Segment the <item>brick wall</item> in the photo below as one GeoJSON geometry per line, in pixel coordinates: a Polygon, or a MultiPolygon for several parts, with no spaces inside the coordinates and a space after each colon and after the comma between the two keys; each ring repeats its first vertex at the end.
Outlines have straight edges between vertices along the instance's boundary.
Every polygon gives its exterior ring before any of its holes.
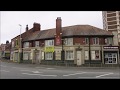
{"type": "MultiPolygon", "coordinates": [[[[76,44],[85,45],[85,37],[75,37],[74,36],[73,41],[74,46],[76,44]]],[[[103,44],[105,44],[105,38],[103,37],[104,38],[99,38],[99,44],[105,45],[103,44]]],[[[90,38],[90,44],[93,45],[93,38],[90,38]]]]}

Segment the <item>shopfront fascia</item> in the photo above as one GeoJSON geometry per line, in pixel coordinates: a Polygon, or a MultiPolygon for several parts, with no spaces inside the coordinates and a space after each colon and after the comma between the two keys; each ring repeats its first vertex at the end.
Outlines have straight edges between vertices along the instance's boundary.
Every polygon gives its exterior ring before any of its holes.
{"type": "Polygon", "coordinates": [[[103,54],[104,60],[104,64],[118,64],[119,60],[119,46],[103,46],[103,54]]]}

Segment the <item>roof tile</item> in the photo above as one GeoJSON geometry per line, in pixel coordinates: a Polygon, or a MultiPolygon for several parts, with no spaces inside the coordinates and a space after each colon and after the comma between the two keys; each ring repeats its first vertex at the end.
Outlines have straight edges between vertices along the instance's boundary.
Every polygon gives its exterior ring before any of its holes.
{"type": "MultiPolygon", "coordinates": [[[[112,35],[111,36],[113,35],[111,32],[107,31],[104,30],[90,25],[76,25],[72,26],[62,27],[63,36],[67,36],[78,35],[84,36],[82,35],[106,35],[104,36],[110,35],[108,36],[112,35]]],[[[52,29],[50,29],[39,31],[34,32],[26,37],[24,40],[25,41],[31,40],[42,39],[50,38],[54,38],[54,34],[56,33],[56,29],[54,28],[52,29]]]]}

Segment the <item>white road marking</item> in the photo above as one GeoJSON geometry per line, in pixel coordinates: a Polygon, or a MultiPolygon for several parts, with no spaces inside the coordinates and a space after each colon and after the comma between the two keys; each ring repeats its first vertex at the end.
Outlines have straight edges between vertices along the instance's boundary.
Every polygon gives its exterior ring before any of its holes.
{"type": "Polygon", "coordinates": [[[42,73],[44,72],[35,71],[31,71],[34,73],[42,73]]]}
{"type": "Polygon", "coordinates": [[[22,69],[29,69],[27,68],[23,68],[17,67],[13,67],[11,68],[22,69]]]}
{"type": "Polygon", "coordinates": [[[108,75],[115,74],[113,73],[109,73],[107,74],[103,74],[95,77],[97,78],[108,75]]]}
{"type": "Polygon", "coordinates": [[[48,69],[56,69],[54,68],[45,68],[48,69]]]}
{"type": "Polygon", "coordinates": [[[55,69],[56,68],[52,68],[40,67],[34,67],[36,68],[40,69],[39,68],[51,69],[55,69]]]}
{"type": "Polygon", "coordinates": [[[9,72],[11,71],[4,70],[0,70],[1,71],[5,72],[9,72]]]}
{"type": "Polygon", "coordinates": [[[19,70],[22,71],[32,71],[30,70],[19,70]]]}
{"type": "Polygon", "coordinates": [[[8,66],[2,65],[0,65],[0,67],[6,67],[8,66]]]}
{"type": "Polygon", "coordinates": [[[113,73],[111,72],[89,72],[91,71],[87,72],[88,73],[113,73]]]}
{"type": "Polygon", "coordinates": [[[37,68],[46,68],[44,67],[34,67],[37,68]]]}
{"type": "Polygon", "coordinates": [[[17,68],[18,70],[18,67],[11,67],[13,68],[17,68]]]}
{"type": "Polygon", "coordinates": [[[82,72],[80,73],[76,73],[72,74],[62,75],[65,76],[71,76],[72,75],[83,74],[88,72],[82,72]]]}
{"type": "MultiPolygon", "coordinates": [[[[116,79],[120,77],[100,77],[106,79],[111,79],[116,78],[116,79]]],[[[92,79],[97,77],[77,77],[80,78],[89,78],[92,79]]]]}
{"type": "Polygon", "coordinates": [[[77,77],[80,78],[96,78],[94,77],[77,77]]]}
{"type": "Polygon", "coordinates": [[[43,76],[52,76],[56,77],[58,75],[40,75],[43,76]]]}
{"type": "Polygon", "coordinates": [[[119,77],[113,77],[115,76],[111,77],[102,77],[100,78],[109,79],[114,79],[112,78],[120,79],[119,77]]]}
{"type": "Polygon", "coordinates": [[[33,74],[25,73],[21,73],[23,74],[30,75],[34,75],[45,76],[53,76],[54,77],[58,75],[47,75],[37,74],[33,74]]]}
{"type": "Polygon", "coordinates": [[[19,70],[22,71],[26,71],[36,73],[44,73],[42,72],[37,71],[25,70],[19,70]]]}

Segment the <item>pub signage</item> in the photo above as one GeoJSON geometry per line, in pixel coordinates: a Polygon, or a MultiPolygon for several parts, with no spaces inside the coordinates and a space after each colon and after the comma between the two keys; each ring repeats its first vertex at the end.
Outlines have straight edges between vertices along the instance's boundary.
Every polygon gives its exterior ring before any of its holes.
{"type": "Polygon", "coordinates": [[[105,46],[102,48],[107,49],[119,49],[119,47],[117,46],[105,46]]]}

